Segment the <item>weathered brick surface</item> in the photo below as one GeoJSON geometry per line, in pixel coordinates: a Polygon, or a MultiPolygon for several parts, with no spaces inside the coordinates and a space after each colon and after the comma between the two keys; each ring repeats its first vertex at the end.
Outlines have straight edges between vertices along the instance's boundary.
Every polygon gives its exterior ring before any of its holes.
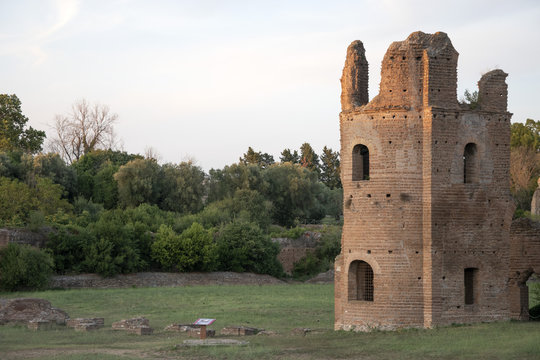
{"type": "Polygon", "coordinates": [[[220,331],[221,336],[222,335],[229,336],[244,336],[255,335],[261,331],[263,331],[260,329],[243,326],[229,326],[224,328],[220,331]]]}
{"type": "Polygon", "coordinates": [[[61,325],[65,324],[69,316],[65,311],[52,307],[50,302],[44,299],[32,298],[17,298],[13,299],[0,299],[0,325],[8,323],[27,323],[32,320],[41,321],[48,321],[61,325]]]}
{"type": "Polygon", "coordinates": [[[320,232],[306,231],[299,239],[279,238],[273,238],[272,241],[278,243],[280,246],[280,251],[277,257],[278,261],[282,264],[283,268],[286,273],[291,274],[294,268],[294,264],[303,258],[309,253],[314,251],[321,236],[320,232]]]}
{"type": "Polygon", "coordinates": [[[153,333],[153,329],[149,325],[149,320],[143,317],[139,317],[135,318],[123,320],[117,322],[113,322],[112,327],[113,330],[122,330],[140,335],[149,335],[153,333]]]}
{"type": "Polygon", "coordinates": [[[511,243],[510,252],[510,264],[511,264],[509,277],[510,297],[510,309],[512,318],[516,319],[525,320],[529,319],[528,308],[529,310],[528,295],[528,288],[526,282],[533,273],[540,274],[540,222],[536,222],[526,218],[513,220],[511,227],[510,238],[511,243]]]}
{"type": "Polygon", "coordinates": [[[89,329],[95,329],[100,328],[104,326],[104,318],[75,318],[73,319],[68,319],[66,322],[66,326],[72,328],[81,330],[82,328],[86,327],[89,329]]]}
{"type": "MultiPolygon", "coordinates": [[[[481,93],[478,109],[472,110],[457,103],[457,53],[446,33],[426,34],[417,32],[410,35],[406,41],[392,43],[383,60],[379,95],[366,105],[344,104],[340,116],[341,144],[341,175],[344,191],[344,221],[341,253],[335,262],[335,328],[366,330],[373,328],[392,329],[403,327],[429,327],[440,324],[460,323],[506,319],[510,317],[508,278],[510,263],[510,248],[509,235],[514,205],[509,194],[509,167],[510,115],[507,111],[506,73],[496,69],[484,75],[479,83],[481,93]],[[367,301],[356,293],[359,276],[350,272],[352,261],[365,261],[373,271],[373,301],[367,301]],[[360,143],[369,149],[369,176],[353,182],[353,167],[364,166],[352,153],[360,143]],[[474,268],[474,304],[465,304],[464,271],[469,268],[474,268]]],[[[353,72],[354,61],[346,60],[344,75],[353,72]]],[[[367,81],[367,69],[356,69],[366,72],[361,78],[367,81]]]]}

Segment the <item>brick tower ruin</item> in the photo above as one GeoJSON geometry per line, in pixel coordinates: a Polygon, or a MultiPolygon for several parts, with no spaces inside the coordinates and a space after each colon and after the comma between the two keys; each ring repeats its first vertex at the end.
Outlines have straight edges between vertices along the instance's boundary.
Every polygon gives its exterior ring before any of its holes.
{"type": "Polygon", "coordinates": [[[335,262],[335,328],[364,330],[409,327],[430,327],[435,325],[507,319],[511,316],[509,294],[510,244],[509,235],[514,207],[509,190],[510,134],[510,114],[507,110],[507,74],[500,70],[488,71],[479,81],[479,97],[477,105],[461,105],[457,100],[457,53],[446,33],[427,34],[416,31],[404,41],[392,43],[383,59],[379,94],[368,103],[368,66],[362,41],[355,41],[349,47],[341,81],[342,86],[340,123],[341,139],[341,175],[344,192],[344,221],[341,253],[335,262]]]}

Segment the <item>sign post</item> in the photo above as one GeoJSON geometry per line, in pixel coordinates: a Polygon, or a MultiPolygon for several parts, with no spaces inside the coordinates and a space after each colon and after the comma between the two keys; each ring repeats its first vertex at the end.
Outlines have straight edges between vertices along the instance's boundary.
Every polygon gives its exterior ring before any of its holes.
{"type": "Polygon", "coordinates": [[[206,339],[206,334],[207,336],[206,330],[206,326],[211,324],[216,321],[216,319],[200,318],[194,322],[193,325],[195,325],[199,327],[200,329],[200,339],[206,339]]]}

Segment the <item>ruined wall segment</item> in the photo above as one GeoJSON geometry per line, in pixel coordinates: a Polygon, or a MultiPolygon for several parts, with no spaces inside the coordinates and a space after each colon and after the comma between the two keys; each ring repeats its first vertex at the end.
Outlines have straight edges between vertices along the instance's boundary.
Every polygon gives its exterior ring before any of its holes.
{"type": "Polygon", "coordinates": [[[526,282],[533,273],[540,274],[540,222],[525,218],[514,219],[511,226],[510,239],[511,244],[509,277],[510,299],[510,304],[511,318],[519,320],[529,320],[529,294],[526,282]]]}
{"type": "Polygon", "coordinates": [[[500,112],[507,112],[507,100],[508,94],[507,85],[505,80],[508,75],[504,71],[497,69],[489,72],[483,75],[478,83],[479,90],[478,95],[479,96],[478,101],[480,109],[485,111],[500,112]]]}
{"type": "Polygon", "coordinates": [[[385,54],[382,64],[380,90],[378,95],[367,105],[366,110],[390,109],[395,110],[420,110],[425,106],[431,106],[457,108],[457,74],[456,70],[458,55],[447,35],[441,31],[434,34],[428,34],[421,32],[414,32],[406,40],[392,43],[385,54]]]}
{"type": "MultiPolygon", "coordinates": [[[[341,146],[341,174],[344,193],[344,221],[341,252],[335,263],[335,328],[365,330],[374,328],[429,327],[439,324],[487,321],[510,317],[507,284],[510,261],[509,231],[514,207],[510,199],[508,170],[509,165],[510,114],[506,110],[506,74],[499,69],[489,73],[479,81],[480,91],[484,91],[480,109],[461,108],[457,101],[457,53],[447,35],[441,32],[430,34],[415,32],[404,41],[392,43],[383,59],[379,94],[363,107],[343,106],[340,116],[341,146]]],[[[349,50],[344,72],[352,73],[349,50]]]]}
{"type": "Polygon", "coordinates": [[[342,75],[341,82],[342,89],[341,100],[342,111],[350,111],[356,108],[367,104],[369,100],[368,91],[368,63],[365,55],[365,51],[362,41],[355,40],[348,46],[346,60],[342,75]]]}

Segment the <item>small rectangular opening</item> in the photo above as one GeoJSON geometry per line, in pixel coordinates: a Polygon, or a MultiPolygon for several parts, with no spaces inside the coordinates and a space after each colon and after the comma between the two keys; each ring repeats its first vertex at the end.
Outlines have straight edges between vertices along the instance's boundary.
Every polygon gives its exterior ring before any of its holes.
{"type": "Polygon", "coordinates": [[[464,271],[464,276],[465,298],[465,305],[471,305],[476,303],[478,299],[477,293],[478,289],[477,282],[478,272],[478,268],[466,268],[464,271]]]}

